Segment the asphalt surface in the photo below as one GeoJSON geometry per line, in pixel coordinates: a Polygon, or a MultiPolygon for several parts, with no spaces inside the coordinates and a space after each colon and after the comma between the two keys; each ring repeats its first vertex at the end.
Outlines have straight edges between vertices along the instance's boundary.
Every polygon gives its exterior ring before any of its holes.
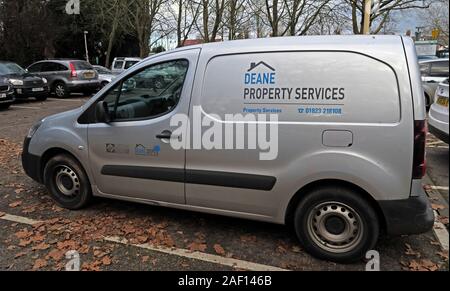
{"type": "MultiPolygon", "coordinates": [[[[21,169],[20,156],[23,139],[31,125],[42,117],[68,110],[82,105],[88,98],[76,96],[66,99],[49,99],[45,102],[25,101],[16,104],[6,111],[0,111],[0,270],[64,270],[70,259],[65,257],[66,251],[75,250],[80,254],[81,270],[239,270],[220,261],[214,262],[150,250],[134,246],[106,241],[104,237],[116,237],[127,238],[130,244],[148,244],[165,246],[172,250],[185,249],[228,259],[230,258],[271,267],[293,270],[365,270],[365,262],[343,265],[318,260],[305,253],[298,243],[292,230],[288,227],[244,220],[130,203],[97,198],[89,208],[78,211],[69,211],[57,207],[48,196],[45,188],[28,178],[21,169]],[[19,222],[3,220],[5,214],[37,220],[42,222],[33,226],[19,222]]],[[[380,255],[381,270],[448,270],[448,253],[442,251],[432,231],[424,235],[393,237],[382,236],[376,248],[380,255]]],[[[448,203],[448,146],[435,140],[431,135],[430,140],[436,143],[428,149],[429,169],[428,173],[435,185],[447,188],[441,191],[448,203]]]]}

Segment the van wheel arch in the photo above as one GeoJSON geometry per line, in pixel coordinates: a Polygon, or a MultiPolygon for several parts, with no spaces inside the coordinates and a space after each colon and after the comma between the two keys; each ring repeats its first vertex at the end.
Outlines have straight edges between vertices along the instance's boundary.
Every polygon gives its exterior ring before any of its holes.
{"type": "Polygon", "coordinates": [[[386,230],[386,221],[384,215],[380,206],[377,202],[369,193],[359,186],[349,182],[343,180],[329,179],[325,179],[312,182],[304,186],[296,192],[289,202],[286,210],[285,219],[285,224],[289,226],[293,226],[294,218],[296,209],[300,202],[311,193],[315,189],[323,187],[324,185],[329,186],[343,187],[356,192],[360,193],[367,202],[372,206],[378,217],[379,223],[382,230],[386,230]]]}
{"type": "Polygon", "coordinates": [[[58,155],[64,154],[70,156],[82,165],[78,158],[69,151],[61,148],[51,148],[46,151],[42,156],[40,164],[40,177],[39,177],[41,181],[44,181],[44,170],[49,160],[58,155]]]}

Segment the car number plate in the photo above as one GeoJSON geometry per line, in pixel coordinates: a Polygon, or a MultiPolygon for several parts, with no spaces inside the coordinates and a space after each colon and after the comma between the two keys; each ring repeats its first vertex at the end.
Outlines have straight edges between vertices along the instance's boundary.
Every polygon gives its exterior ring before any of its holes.
{"type": "Polygon", "coordinates": [[[44,88],[32,88],[32,92],[40,92],[44,91],[44,88]]]}
{"type": "Polygon", "coordinates": [[[84,72],[84,77],[87,79],[91,79],[95,77],[95,74],[92,72],[86,72],[85,74],[84,72]]]}
{"type": "Polygon", "coordinates": [[[438,103],[436,104],[446,107],[450,106],[449,105],[449,98],[445,97],[441,97],[443,96],[439,97],[438,98],[436,103],[438,103]]]}

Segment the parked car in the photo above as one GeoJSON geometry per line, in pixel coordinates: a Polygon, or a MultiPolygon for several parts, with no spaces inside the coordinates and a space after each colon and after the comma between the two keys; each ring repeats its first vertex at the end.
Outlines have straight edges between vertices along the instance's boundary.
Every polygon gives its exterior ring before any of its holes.
{"type": "Polygon", "coordinates": [[[440,139],[448,144],[449,142],[449,79],[447,79],[441,83],[436,91],[435,101],[433,105],[431,106],[429,114],[429,128],[430,132],[440,139]]]}
{"type": "Polygon", "coordinates": [[[17,64],[12,62],[4,61],[0,61],[0,77],[6,78],[12,86],[16,99],[23,99],[33,97],[40,101],[43,101],[47,99],[49,92],[48,82],[46,78],[43,78],[34,74],[31,74],[17,64]]]}
{"type": "Polygon", "coordinates": [[[117,75],[130,68],[141,61],[142,60],[141,58],[129,57],[116,57],[113,61],[113,62],[111,70],[113,74],[117,75]]]}
{"type": "Polygon", "coordinates": [[[70,96],[71,93],[82,93],[90,96],[92,93],[97,92],[100,87],[100,81],[97,73],[92,66],[92,65],[85,61],[79,60],[62,59],[58,60],[46,60],[37,62],[29,66],[27,70],[31,73],[47,78],[51,92],[55,94],[58,98],[64,98],[70,96]]]}
{"type": "Polygon", "coordinates": [[[101,87],[103,87],[112,82],[112,81],[115,77],[115,76],[112,72],[112,71],[102,66],[97,65],[93,65],[94,69],[97,71],[98,75],[101,85],[101,87]]]}
{"type": "Polygon", "coordinates": [[[15,99],[14,94],[14,90],[8,79],[3,77],[0,77],[0,109],[8,109],[10,105],[14,102],[15,99]]]}
{"type": "Polygon", "coordinates": [[[439,84],[440,83],[449,77],[449,59],[436,59],[432,60],[428,60],[419,62],[425,96],[427,109],[432,105],[434,101],[433,98],[435,95],[436,90],[439,84]]]}
{"type": "Polygon", "coordinates": [[[28,175],[46,186],[54,200],[63,207],[74,210],[85,207],[94,195],[156,205],[291,225],[305,249],[318,258],[340,262],[350,262],[363,258],[368,250],[373,250],[381,232],[396,235],[428,232],[434,224],[434,214],[422,185],[425,168],[426,114],[419,68],[414,43],[410,38],[395,36],[331,36],[327,37],[298,37],[232,41],[185,47],[151,57],[130,68],[110,84],[108,89],[97,95],[78,109],[45,118],[34,125],[25,139],[22,157],[23,168],[28,175]],[[148,71],[161,73],[174,72],[173,81],[160,88],[140,86],[148,71]],[[266,126],[270,127],[270,146],[252,147],[257,131],[264,133],[263,141],[268,138],[266,126]],[[234,146],[234,141],[243,136],[250,141],[234,146]],[[277,114],[267,121],[266,112],[277,114]],[[257,112],[247,119],[248,112],[257,112]]]}

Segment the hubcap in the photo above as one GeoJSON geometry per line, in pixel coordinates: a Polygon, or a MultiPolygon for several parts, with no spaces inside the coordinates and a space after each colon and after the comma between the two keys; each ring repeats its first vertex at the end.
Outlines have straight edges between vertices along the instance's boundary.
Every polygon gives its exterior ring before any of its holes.
{"type": "Polygon", "coordinates": [[[309,234],[313,241],[321,248],[326,251],[334,253],[343,253],[348,252],[355,248],[361,241],[363,232],[363,226],[359,214],[346,204],[335,202],[325,202],[314,207],[309,214],[307,224],[309,234]]]}
{"type": "Polygon", "coordinates": [[[56,171],[55,181],[58,189],[62,194],[69,197],[73,197],[78,195],[80,191],[80,182],[78,177],[76,173],[70,168],[66,166],[60,166],[56,171]]]}
{"type": "Polygon", "coordinates": [[[61,85],[57,85],[55,89],[55,91],[56,95],[61,96],[63,96],[65,92],[64,87],[61,85]]]}

